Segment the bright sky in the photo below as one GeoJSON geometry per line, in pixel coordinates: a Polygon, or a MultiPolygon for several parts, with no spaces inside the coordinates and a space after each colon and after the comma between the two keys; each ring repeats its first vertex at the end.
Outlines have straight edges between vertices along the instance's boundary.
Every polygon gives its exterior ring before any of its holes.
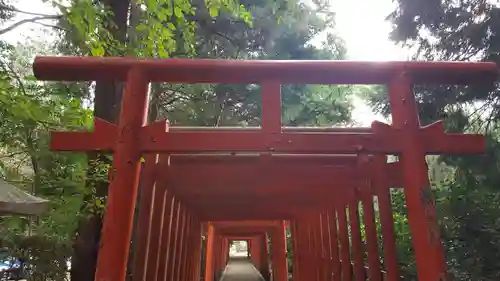
{"type": "MultiPolygon", "coordinates": [[[[390,12],[392,12],[394,5],[391,0],[331,0],[333,8],[336,13],[336,17],[337,31],[344,40],[348,51],[348,58],[354,60],[382,61],[395,60],[406,60],[409,56],[403,49],[394,45],[388,38],[391,28],[390,24],[384,20],[390,12]]],[[[353,119],[361,125],[369,125],[374,119],[383,120],[382,116],[374,114],[370,108],[359,98],[353,98],[354,108],[353,113],[353,119]]],[[[47,36],[39,32],[39,25],[27,24],[19,27],[12,32],[2,35],[2,39],[4,39],[14,43],[28,36],[47,36]]],[[[17,7],[22,10],[32,12],[39,13],[54,14],[53,8],[39,0],[17,0],[17,7]]],[[[32,16],[21,15],[15,18],[15,22],[32,16]]]]}

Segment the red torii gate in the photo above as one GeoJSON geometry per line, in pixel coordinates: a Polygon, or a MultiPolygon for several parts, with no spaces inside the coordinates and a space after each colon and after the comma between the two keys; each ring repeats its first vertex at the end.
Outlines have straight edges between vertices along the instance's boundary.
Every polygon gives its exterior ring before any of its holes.
{"type": "MultiPolygon", "coordinates": [[[[446,280],[446,274],[443,251],[436,225],[434,202],[430,195],[425,155],[431,153],[476,153],[484,151],[484,139],[478,135],[445,134],[440,124],[427,128],[420,128],[412,85],[422,83],[464,84],[481,81],[491,83],[498,74],[494,63],[407,62],[375,63],[340,61],[261,61],[183,60],[140,60],[129,58],[98,58],[38,57],[34,63],[35,76],[45,80],[94,80],[105,79],[126,81],[120,118],[117,126],[96,120],[94,133],[54,133],[52,147],[57,150],[77,151],[100,150],[114,152],[113,177],[109,191],[96,276],[97,281],[124,280],[132,229],[132,222],[136,198],[141,153],[166,153],[241,152],[248,151],[269,154],[284,153],[299,154],[310,153],[333,154],[396,154],[401,156],[401,169],[418,272],[419,280],[446,280]],[[258,83],[262,85],[262,128],[253,130],[237,129],[233,130],[215,129],[170,131],[164,122],[145,125],[148,83],[162,81],[176,83],[258,83]],[[373,124],[371,133],[347,131],[339,133],[287,131],[281,128],[280,83],[372,84],[388,84],[393,122],[391,126],[380,123],[373,124]]],[[[187,206],[178,204],[176,217],[169,217],[177,222],[182,216],[180,233],[176,230],[174,236],[195,241],[202,222],[187,206]]],[[[190,261],[189,265],[174,273],[174,277],[195,280],[196,275],[187,270],[197,262],[193,255],[188,255],[186,239],[172,245],[181,261],[190,261]]],[[[297,238],[305,237],[306,233],[299,233],[309,229],[309,238],[321,233],[314,225],[306,228],[294,226],[297,238]]],[[[302,254],[317,250],[317,239],[308,239],[312,247],[297,252],[302,254]]],[[[335,206],[340,226],[342,222],[339,206],[335,206]]],[[[299,258],[296,265],[307,264],[299,258]]],[[[299,272],[307,267],[301,266],[299,272]]]]}
{"type": "Polygon", "coordinates": [[[239,240],[248,240],[252,261],[267,281],[269,276],[268,259],[269,261],[268,243],[267,239],[269,234],[272,240],[272,255],[273,280],[282,281],[288,280],[288,274],[286,254],[286,235],[285,230],[286,222],[282,221],[219,221],[208,223],[208,229],[207,256],[220,257],[215,263],[207,262],[205,270],[205,281],[211,281],[215,271],[223,269],[220,267],[227,262],[228,250],[227,246],[230,239],[239,240]],[[216,243],[219,242],[220,244],[222,239],[223,248],[216,243]]]}

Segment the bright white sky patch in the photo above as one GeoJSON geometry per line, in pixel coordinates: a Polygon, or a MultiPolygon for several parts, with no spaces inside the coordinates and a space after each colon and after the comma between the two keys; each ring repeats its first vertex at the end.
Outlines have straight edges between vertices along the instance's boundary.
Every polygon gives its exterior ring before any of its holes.
{"type": "Polygon", "coordinates": [[[379,61],[402,60],[407,60],[408,56],[406,52],[389,40],[389,34],[391,31],[391,24],[384,19],[393,11],[395,6],[391,0],[333,0],[332,5],[336,15],[336,28],[340,36],[345,40],[349,59],[360,60],[379,61]]]}
{"type": "MultiPolygon", "coordinates": [[[[336,15],[336,29],[339,36],[343,38],[346,44],[348,55],[348,59],[356,60],[379,61],[392,61],[407,60],[409,56],[406,51],[389,40],[389,35],[391,31],[391,24],[384,19],[394,10],[395,6],[391,0],[333,0],[332,5],[336,15]]],[[[374,113],[368,105],[360,98],[354,97],[352,100],[354,107],[352,114],[353,119],[362,126],[368,126],[373,120],[384,121],[383,116],[374,113]]]]}

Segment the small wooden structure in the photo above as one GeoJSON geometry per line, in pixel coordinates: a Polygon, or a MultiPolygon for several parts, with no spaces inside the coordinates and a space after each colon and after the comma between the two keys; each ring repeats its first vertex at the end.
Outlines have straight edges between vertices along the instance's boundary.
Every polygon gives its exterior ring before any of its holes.
{"type": "Polygon", "coordinates": [[[206,225],[208,229],[205,274],[205,281],[212,281],[215,271],[225,265],[228,247],[225,241],[234,237],[247,237],[251,240],[253,261],[257,264],[269,253],[263,236],[270,233],[273,280],[286,281],[286,242],[284,234],[285,221],[289,221],[293,244],[293,276],[295,281],[352,280],[365,280],[367,271],[371,281],[381,281],[381,267],[373,199],[378,198],[386,278],[390,281],[399,280],[389,188],[404,188],[419,281],[447,281],[443,249],[436,222],[435,206],[428,180],[425,156],[431,154],[483,153],[486,142],[482,135],[445,133],[441,122],[424,127],[420,125],[412,86],[416,84],[453,84],[492,83],[498,74],[494,63],[429,62],[282,61],[188,60],[184,59],[142,60],[131,58],[64,57],[37,57],[34,64],[35,76],[42,80],[67,81],[118,80],[126,82],[119,124],[112,124],[96,119],[94,132],[53,132],[52,149],[62,151],[113,151],[114,159],[96,275],[96,281],[124,281],[125,277],[137,194],[141,156],[145,156],[143,193],[141,197],[138,228],[138,240],[133,272],[133,281],[194,281],[200,278],[201,236],[206,225]],[[148,86],[150,82],[189,83],[255,83],[261,85],[262,94],[261,128],[209,128],[169,127],[166,121],[145,124],[148,102],[148,86]],[[370,128],[286,128],[282,127],[280,88],[281,84],[387,84],[393,124],[374,122],[370,128]],[[365,242],[360,231],[360,203],[366,236],[365,242]],[[399,155],[399,162],[387,164],[386,155],[399,155]],[[262,221],[277,224],[268,229],[262,221]]]}
{"type": "Polygon", "coordinates": [[[49,205],[49,201],[45,199],[29,194],[9,183],[3,180],[0,180],[0,215],[10,215],[33,216],[40,215],[48,209],[49,205]]]}

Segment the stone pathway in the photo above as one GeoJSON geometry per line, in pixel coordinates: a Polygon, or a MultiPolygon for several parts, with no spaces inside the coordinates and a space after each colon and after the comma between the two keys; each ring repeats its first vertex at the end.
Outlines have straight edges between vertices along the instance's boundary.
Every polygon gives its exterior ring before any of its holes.
{"type": "Polygon", "coordinates": [[[260,273],[247,259],[243,259],[239,258],[240,259],[231,259],[228,264],[222,277],[220,281],[264,281],[264,280],[260,273]]]}

